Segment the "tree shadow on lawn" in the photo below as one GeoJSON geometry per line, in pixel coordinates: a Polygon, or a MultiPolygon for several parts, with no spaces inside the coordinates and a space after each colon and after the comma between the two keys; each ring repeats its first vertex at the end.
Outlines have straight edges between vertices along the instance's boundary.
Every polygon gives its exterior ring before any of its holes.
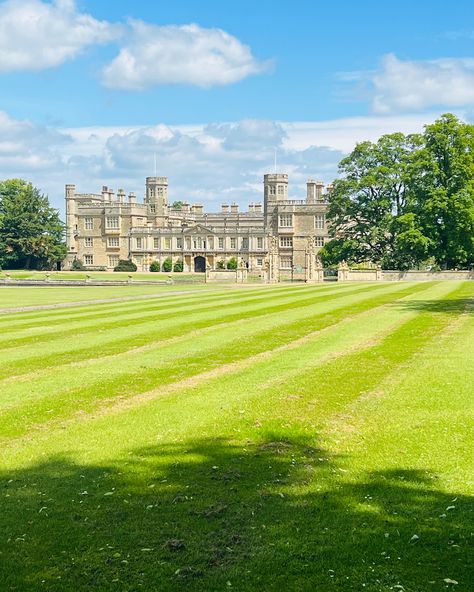
{"type": "Polygon", "coordinates": [[[442,590],[453,585],[443,579],[457,580],[456,590],[468,590],[474,580],[473,499],[438,490],[436,476],[421,472],[399,469],[352,476],[338,467],[338,460],[304,440],[279,434],[269,434],[259,443],[204,439],[199,441],[155,446],[131,452],[128,456],[106,466],[79,465],[65,458],[52,458],[34,466],[0,475],[1,501],[0,583],[2,591],[20,590],[76,591],[89,590],[204,590],[310,590],[403,590],[407,591],[442,590]]]}
{"type": "Polygon", "coordinates": [[[464,313],[474,314],[474,297],[472,298],[457,298],[442,300],[401,300],[391,303],[391,306],[399,308],[423,312],[430,312],[441,313],[449,315],[457,316],[464,313]]]}

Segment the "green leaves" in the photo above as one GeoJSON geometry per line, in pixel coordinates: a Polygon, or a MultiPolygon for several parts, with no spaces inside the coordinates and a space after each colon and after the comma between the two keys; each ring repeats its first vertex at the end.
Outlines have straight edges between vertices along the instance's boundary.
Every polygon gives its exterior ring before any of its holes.
{"type": "Polygon", "coordinates": [[[48,198],[30,183],[20,179],[11,179],[0,182],[0,264],[7,267],[20,268],[50,269],[65,257],[66,247],[63,241],[64,225],[60,220],[58,212],[50,206],[48,198]]]}
{"type": "Polygon", "coordinates": [[[463,123],[452,114],[445,114],[433,124],[426,126],[424,134],[406,136],[400,133],[382,136],[376,143],[366,142],[358,144],[351,154],[342,160],[339,167],[341,178],[336,181],[331,195],[328,215],[334,240],[326,245],[321,254],[325,265],[335,264],[344,259],[353,263],[368,261],[381,264],[385,268],[405,269],[419,266],[429,259],[446,268],[458,267],[465,268],[474,264],[474,126],[463,123]]]}

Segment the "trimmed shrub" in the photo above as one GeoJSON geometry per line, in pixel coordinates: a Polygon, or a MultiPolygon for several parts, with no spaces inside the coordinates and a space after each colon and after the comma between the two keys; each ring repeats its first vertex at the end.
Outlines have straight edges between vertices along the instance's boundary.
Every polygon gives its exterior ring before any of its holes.
{"type": "Polygon", "coordinates": [[[150,269],[149,267],[150,272],[159,272],[160,270],[160,263],[157,261],[153,261],[150,265],[150,269]]]}
{"type": "Polygon", "coordinates": [[[86,269],[82,261],[82,260],[75,258],[72,263],[71,268],[72,270],[77,271],[82,271],[86,269]]]}
{"type": "Polygon", "coordinates": [[[119,260],[119,261],[118,265],[114,268],[114,272],[135,272],[137,271],[137,267],[135,263],[134,263],[130,260],[119,260]]]}
{"type": "Polygon", "coordinates": [[[169,257],[165,259],[162,265],[162,271],[165,272],[171,272],[172,270],[173,265],[172,264],[172,259],[169,257]]]}
{"type": "Polygon", "coordinates": [[[227,263],[227,269],[230,270],[236,270],[237,268],[238,263],[236,258],[234,257],[232,257],[227,263]]]}
{"type": "Polygon", "coordinates": [[[177,260],[174,265],[173,267],[173,271],[176,272],[183,272],[184,266],[183,261],[181,260],[177,260]]]}

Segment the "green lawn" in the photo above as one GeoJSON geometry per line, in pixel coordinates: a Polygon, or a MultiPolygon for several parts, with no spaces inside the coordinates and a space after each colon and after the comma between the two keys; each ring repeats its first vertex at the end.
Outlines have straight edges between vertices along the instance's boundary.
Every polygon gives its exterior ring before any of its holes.
{"type": "Polygon", "coordinates": [[[22,286],[0,286],[0,309],[54,304],[61,303],[81,302],[91,300],[131,298],[136,296],[157,295],[194,290],[212,289],[212,285],[198,285],[180,284],[178,285],[156,285],[98,286],[71,286],[67,287],[45,286],[26,287],[22,286]]]}
{"type": "Polygon", "coordinates": [[[0,589],[7,591],[276,591],[471,591],[474,583],[474,282],[401,283],[252,286],[231,289],[214,286],[175,287],[61,288],[0,288],[0,309],[32,305],[32,309],[0,314],[0,589]],[[49,303],[77,303],[76,307],[34,308],[49,303]]]}

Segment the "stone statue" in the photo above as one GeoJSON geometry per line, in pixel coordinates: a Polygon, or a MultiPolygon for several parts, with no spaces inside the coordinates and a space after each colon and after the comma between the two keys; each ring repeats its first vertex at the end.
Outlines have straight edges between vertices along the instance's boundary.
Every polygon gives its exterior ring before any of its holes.
{"type": "Polygon", "coordinates": [[[276,252],[278,251],[278,237],[274,235],[270,235],[269,240],[269,251],[276,252]]]}

